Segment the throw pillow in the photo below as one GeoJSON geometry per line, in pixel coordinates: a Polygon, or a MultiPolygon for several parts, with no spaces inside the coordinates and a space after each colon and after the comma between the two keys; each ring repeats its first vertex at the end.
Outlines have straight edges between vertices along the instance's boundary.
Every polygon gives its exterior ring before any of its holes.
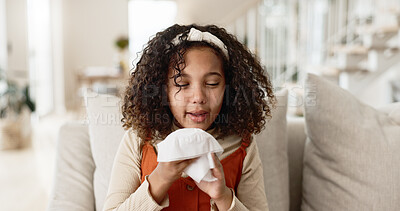
{"type": "Polygon", "coordinates": [[[336,85],[315,75],[309,74],[306,81],[305,96],[305,109],[306,131],[309,138],[306,142],[304,154],[303,191],[302,210],[391,210],[398,210],[400,206],[400,128],[398,116],[400,105],[393,105],[390,113],[378,110],[362,103],[349,93],[336,85]]]}

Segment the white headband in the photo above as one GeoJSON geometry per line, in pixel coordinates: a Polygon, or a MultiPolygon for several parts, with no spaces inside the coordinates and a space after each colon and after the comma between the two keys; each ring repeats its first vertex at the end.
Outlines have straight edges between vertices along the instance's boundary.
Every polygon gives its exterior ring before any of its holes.
{"type": "MultiPolygon", "coordinates": [[[[215,46],[219,47],[227,58],[229,59],[227,47],[225,45],[221,40],[214,35],[208,32],[203,32],[198,30],[194,28],[191,28],[190,31],[187,36],[187,40],[190,41],[203,41],[214,44],[215,46]]],[[[172,42],[175,46],[176,45],[180,43],[179,37],[183,34],[180,34],[176,36],[172,42]]]]}

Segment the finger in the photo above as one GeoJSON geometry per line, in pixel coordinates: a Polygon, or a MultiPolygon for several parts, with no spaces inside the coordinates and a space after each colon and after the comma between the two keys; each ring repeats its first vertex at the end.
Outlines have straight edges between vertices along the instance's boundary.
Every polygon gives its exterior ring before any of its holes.
{"type": "Polygon", "coordinates": [[[223,180],[224,178],[224,176],[223,171],[220,170],[216,168],[212,169],[211,168],[212,175],[219,180],[223,180]]]}
{"type": "Polygon", "coordinates": [[[214,159],[215,160],[219,161],[219,159],[217,155],[215,154],[217,153],[212,153],[212,155],[214,159]]]}
{"type": "Polygon", "coordinates": [[[219,168],[219,167],[223,166],[222,165],[218,157],[215,153],[212,153],[212,157],[214,162],[214,165],[219,168]]]}
{"type": "Polygon", "coordinates": [[[196,157],[196,158],[187,159],[176,161],[175,161],[177,164],[182,163],[189,162],[193,162],[199,158],[200,157],[196,157]]]}
{"type": "Polygon", "coordinates": [[[212,171],[213,176],[219,179],[222,179],[224,176],[223,168],[222,165],[219,160],[215,153],[212,153],[212,155],[216,168],[213,168],[212,171]]]}
{"type": "Polygon", "coordinates": [[[189,159],[183,160],[179,163],[178,164],[178,168],[183,170],[184,169],[189,165],[194,162],[194,161],[198,159],[199,158],[192,158],[194,159],[189,159]]]}
{"type": "Polygon", "coordinates": [[[194,158],[187,160],[191,163],[192,163],[199,159],[201,157],[197,157],[195,158],[194,158]]]}
{"type": "Polygon", "coordinates": [[[199,158],[191,158],[193,159],[188,159],[182,160],[177,164],[188,165],[189,165],[198,159],[199,158]]]}
{"type": "Polygon", "coordinates": [[[176,166],[177,165],[185,165],[190,162],[187,158],[186,160],[183,160],[175,161],[176,166]]]}

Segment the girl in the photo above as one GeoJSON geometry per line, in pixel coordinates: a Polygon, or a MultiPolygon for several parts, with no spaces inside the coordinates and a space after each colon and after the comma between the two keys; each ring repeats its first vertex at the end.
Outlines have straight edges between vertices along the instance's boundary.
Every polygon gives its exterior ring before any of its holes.
{"type": "Polygon", "coordinates": [[[252,139],[252,135],[260,132],[264,126],[266,119],[271,117],[271,109],[275,102],[272,86],[258,60],[233,36],[227,33],[226,30],[213,25],[203,26],[193,25],[174,25],[159,33],[148,43],[132,75],[124,97],[122,108],[124,126],[127,130],[115,158],[108,192],[103,210],[264,210],[268,210],[263,181],[262,165],[259,157],[257,145],[252,139]],[[220,158],[213,156],[216,168],[212,169],[213,176],[218,180],[211,182],[203,181],[196,183],[182,172],[194,159],[157,163],[157,143],[161,142],[167,135],[180,128],[199,128],[205,130],[216,138],[225,151],[220,158]]]}

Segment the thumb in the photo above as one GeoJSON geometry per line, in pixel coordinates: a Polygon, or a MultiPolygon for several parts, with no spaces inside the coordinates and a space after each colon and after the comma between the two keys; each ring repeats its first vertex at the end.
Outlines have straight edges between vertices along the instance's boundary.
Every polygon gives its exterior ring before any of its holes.
{"type": "Polygon", "coordinates": [[[212,169],[211,169],[213,176],[217,178],[218,179],[222,179],[224,176],[223,168],[222,165],[219,160],[215,153],[212,153],[212,156],[214,161],[215,167],[212,169]]]}

